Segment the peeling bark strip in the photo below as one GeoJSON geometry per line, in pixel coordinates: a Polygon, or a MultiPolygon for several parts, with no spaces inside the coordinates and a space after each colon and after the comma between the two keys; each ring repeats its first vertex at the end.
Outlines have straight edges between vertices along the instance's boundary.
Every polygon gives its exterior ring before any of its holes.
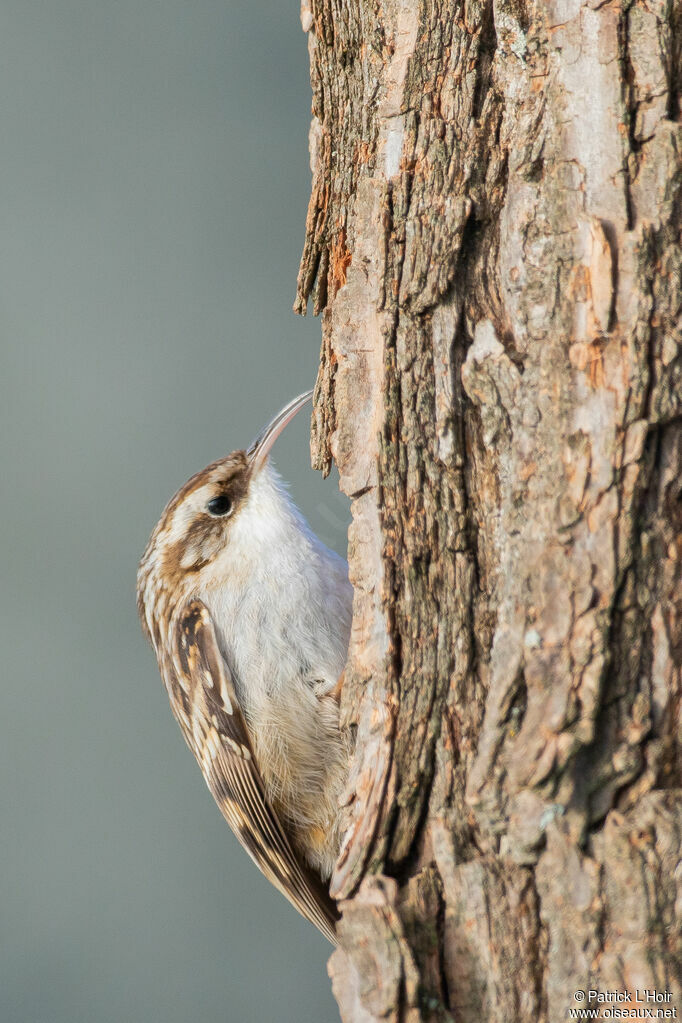
{"type": "Polygon", "coordinates": [[[682,1],[665,0],[310,0],[301,11],[309,42],[313,91],[312,189],[296,309],[323,311],[323,340],[313,436],[314,462],[325,470],[334,458],[353,509],[348,558],[356,595],[354,627],[342,710],[358,739],[348,793],[346,841],[332,882],[344,914],[330,971],[345,1021],[566,1021],[576,990],[666,990],[682,1017],[682,752],[682,126],[682,1]]]}

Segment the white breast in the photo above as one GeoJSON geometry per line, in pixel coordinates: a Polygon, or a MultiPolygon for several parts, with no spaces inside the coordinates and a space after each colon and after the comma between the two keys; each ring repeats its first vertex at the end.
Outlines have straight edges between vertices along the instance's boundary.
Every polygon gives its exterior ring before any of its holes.
{"type": "Polygon", "coordinates": [[[237,512],[225,551],[214,563],[199,595],[210,611],[247,716],[255,723],[263,703],[277,702],[279,692],[301,679],[308,683],[321,683],[323,691],[334,687],[346,663],[352,610],[352,588],[348,582],[346,562],[319,541],[289,497],[273,469],[266,465],[252,482],[246,504],[237,512]]]}

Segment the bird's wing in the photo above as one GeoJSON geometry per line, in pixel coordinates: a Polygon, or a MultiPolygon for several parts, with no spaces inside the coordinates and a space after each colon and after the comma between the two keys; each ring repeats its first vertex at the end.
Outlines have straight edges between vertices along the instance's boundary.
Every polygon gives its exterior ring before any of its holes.
{"type": "Polygon", "coordinates": [[[335,905],[318,877],[300,861],[266,796],[264,785],[256,762],[245,719],[239,704],[229,669],[220,651],[211,617],[205,605],[196,599],[187,604],[177,620],[173,665],[165,664],[166,679],[174,711],[187,741],[198,762],[208,786],[230,827],[262,872],[329,941],[336,945],[335,924],[338,916],[335,905]]]}

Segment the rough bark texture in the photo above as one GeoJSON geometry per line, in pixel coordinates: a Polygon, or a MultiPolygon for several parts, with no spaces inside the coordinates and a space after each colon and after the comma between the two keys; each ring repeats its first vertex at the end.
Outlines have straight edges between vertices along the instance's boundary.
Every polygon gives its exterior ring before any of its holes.
{"type": "Polygon", "coordinates": [[[323,339],[313,434],[314,459],[325,470],[334,458],[353,509],[348,558],[356,594],[354,628],[342,711],[358,734],[347,804],[348,833],[332,883],[344,913],[330,970],[343,1021],[565,1021],[577,989],[668,991],[681,1016],[682,910],[682,302],[680,118],[682,2],[663,0],[305,0],[301,17],[309,39],[313,92],[311,147],[313,183],[296,308],[322,311],[323,339]]]}

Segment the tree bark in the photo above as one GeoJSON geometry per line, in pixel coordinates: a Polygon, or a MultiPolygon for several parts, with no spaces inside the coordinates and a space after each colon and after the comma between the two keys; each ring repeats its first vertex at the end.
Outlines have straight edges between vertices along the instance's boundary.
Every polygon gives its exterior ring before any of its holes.
{"type": "Polygon", "coordinates": [[[348,831],[331,885],[344,913],[329,970],[344,1021],[566,1021],[577,991],[658,990],[682,1016],[682,866],[682,301],[680,119],[682,2],[664,0],[303,0],[302,22],[308,34],[313,92],[312,187],[296,309],[322,312],[323,339],[312,436],[315,465],[327,471],[333,458],[352,507],[348,562],[355,591],[354,623],[341,715],[358,736],[345,808],[348,831]]]}

